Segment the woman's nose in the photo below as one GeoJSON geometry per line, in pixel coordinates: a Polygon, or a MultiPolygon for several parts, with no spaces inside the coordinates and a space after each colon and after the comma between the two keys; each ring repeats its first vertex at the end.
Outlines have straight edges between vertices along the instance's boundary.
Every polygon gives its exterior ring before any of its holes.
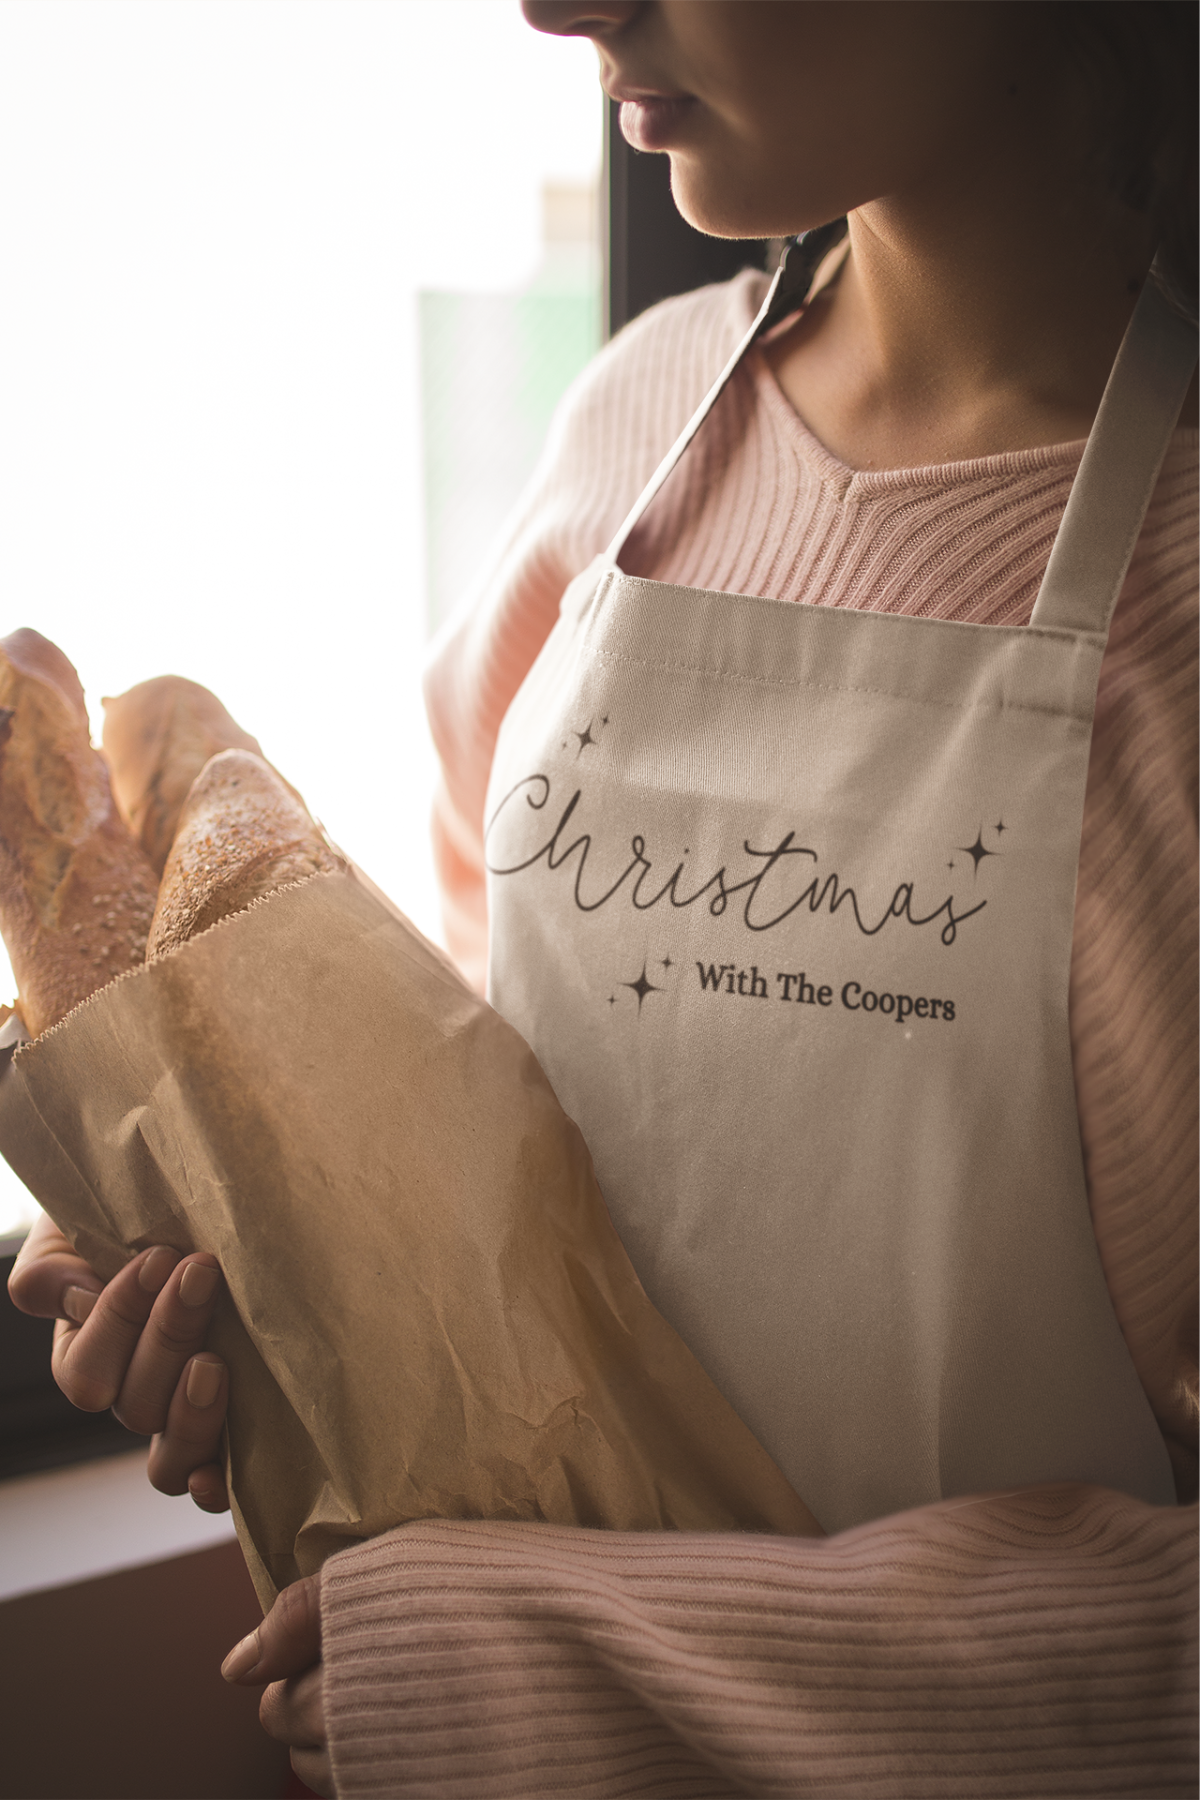
{"type": "Polygon", "coordinates": [[[644,0],[522,0],[522,10],[527,22],[539,31],[556,35],[598,37],[611,34],[627,23],[642,7],[644,0]]]}

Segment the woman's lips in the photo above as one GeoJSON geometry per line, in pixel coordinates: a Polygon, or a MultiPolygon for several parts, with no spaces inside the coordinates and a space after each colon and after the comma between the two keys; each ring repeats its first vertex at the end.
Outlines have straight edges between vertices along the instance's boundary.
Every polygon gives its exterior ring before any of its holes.
{"type": "Polygon", "coordinates": [[[689,97],[645,96],[621,102],[619,115],[621,132],[631,147],[644,152],[661,152],[670,149],[679,139],[681,125],[695,102],[689,97]]]}

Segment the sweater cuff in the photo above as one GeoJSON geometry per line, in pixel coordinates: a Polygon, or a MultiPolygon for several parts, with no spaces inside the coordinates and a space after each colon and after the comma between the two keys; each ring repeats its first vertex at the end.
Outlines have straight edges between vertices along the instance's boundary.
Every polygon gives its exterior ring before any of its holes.
{"type": "Polygon", "coordinates": [[[409,1525],[339,1553],[323,1567],[321,1597],[326,1725],[339,1800],[524,1800],[569,1794],[575,1800],[733,1800],[749,1791],[690,1749],[632,1690],[617,1683],[588,1636],[597,1622],[597,1597],[586,1567],[577,1581],[554,1553],[578,1551],[581,1539],[617,1535],[512,1523],[496,1526],[437,1522],[409,1525]]]}

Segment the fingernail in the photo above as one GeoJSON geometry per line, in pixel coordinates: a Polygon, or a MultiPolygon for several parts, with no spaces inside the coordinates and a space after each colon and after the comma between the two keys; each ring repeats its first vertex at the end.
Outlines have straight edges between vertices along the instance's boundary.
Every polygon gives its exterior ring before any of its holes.
{"type": "Polygon", "coordinates": [[[179,1259],[178,1253],[167,1246],[161,1245],[152,1249],[139,1269],[138,1276],[139,1284],[146,1293],[156,1294],[161,1290],[179,1259]]]}
{"type": "Polygon", "coordinates": [[[206,1304],[213,1296],[219,1277],[219,1270],[213,1266],[191,1263],[185,1269],[180,1281],[179,1294],[184,1305],[190,1308],[198,1308],[206,1304]]]}
{"type": "Polygon", "coordinates": [[[220,1361],[197,1357],[192,1360],[188,1373],[186,1385],[186,1395],[189,1403],[199,1409],[207,1408],[216,1400],[221,1384],[223,1365],[220,1361]]]}
{"type": "Polygon", "coordinates": [[[221,1667],[221,1674],[226,1681],[235,1681],[247,1675],[255,1666],[259,1659],[259,1644],[257,1630],[242,1639],[227,1656],[221,1667]]]}
{"type": "Polygon", "coordinates": [[[62,1309],[69,1319],[80,1325],[89,1317],[99,1297],[97,1292],[72,1285],[66,1289],[62,1296],[62,1309]]]}

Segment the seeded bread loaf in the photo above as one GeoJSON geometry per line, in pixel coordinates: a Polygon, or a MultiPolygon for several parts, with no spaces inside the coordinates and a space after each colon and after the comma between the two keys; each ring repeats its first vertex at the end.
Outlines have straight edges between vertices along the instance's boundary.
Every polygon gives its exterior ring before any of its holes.
{"type": "Polygon", "coordinates": [[[342,869],[347,866],[331,847],[301,801],[260,757],[232,748],[212,757],[194,782],[184,804],[162,878],[147,950],[147,961],[174,948],[221,919],[244,909],[253,901],[317,873],[342,869]]]}
{"type": "Polygon", "coordinates": [[[11,959],[25,1026],[36,1037],[107,981],[142,961],[158,888],[154,870],[117,811],[104,759],[92,748],[82,686],[72,665],[55,645],[28,628],[0,641],[0,928],[11,959]]]}

